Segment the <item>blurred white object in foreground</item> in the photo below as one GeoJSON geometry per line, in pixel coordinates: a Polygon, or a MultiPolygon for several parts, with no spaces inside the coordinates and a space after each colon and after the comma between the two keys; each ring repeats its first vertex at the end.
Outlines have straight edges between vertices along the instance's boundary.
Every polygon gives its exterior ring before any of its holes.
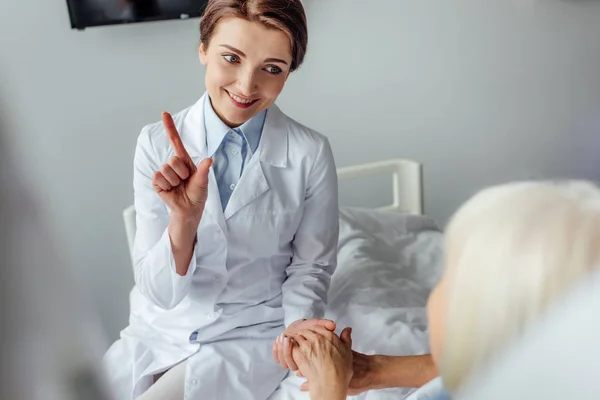
{"type": "Polygon", "coordinates": [[[600,400],[600,271],[598,271],[569,294],[561,303],[554,307],[520,339],[492,363],[490,368],[474,378],[461,394],[456,396],[456,400],[503,400],[507,399],[520,400],[531,400],[535,399],[552,400],[574,399],[581,400],[600,400]]]}
{"type": "Polygon", "coordinates": [[[98,371],[100,351],[103,347],[103,342],[88,306],[88,301],[83,296],[74,274],[65,264],[56,246],[60,242],[53,238],[43,217],[44,213],[35,195],[35,187],[31,186],[33,172],[24,165],[15,165],[7,146],[7,134],[0,118],[0,292],[2,297],[0,303],[0,399],[22,400],[94,400],[108,398],[102,391],[98,371]]]}

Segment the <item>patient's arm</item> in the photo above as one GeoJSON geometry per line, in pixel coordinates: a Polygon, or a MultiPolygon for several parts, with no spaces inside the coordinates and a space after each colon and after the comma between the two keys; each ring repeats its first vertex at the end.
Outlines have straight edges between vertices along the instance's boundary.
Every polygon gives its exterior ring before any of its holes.
{"type": "Polygon", "coordinates": [[[374,355],[370,356],[355,352],[353,352],[353,361],[354,372],[349,389],[349,395],[355,395],[369,390],[400,387],[419,387],[433,379],[438,375],[437,371],[430,355],[404,356],[396,356],[374,355]]]}
{"type": "MultiPolygon", "coordinates": [[[[352,377],[348,386],[348,395],[354,396],[366,391],[380,389],[400,387],[411,388],[419,387],[432,380],[439,374],[430,355],[400,356],[366,355],[352,350],[352,377]]],[[[300,387],[301,391],[311,391],[311,399],[321,399],[315,392],[324,389],[315,387],[315,378],[311,384],[311,378],[300,387]]],[[[341,340],[348,348],[352,348],[351,330],[347,329],[342,334],[341,340]]],[[[331,357],[324,357],[318,362],[315,356],[311,361],[317,365],[325,365],[324,360],[331,361],[331,357]]],[[[323,371],[336,370],[330,366],[321,370],[323,371]]],[[[331,383],[335,379],[328,379],[326,383],[331,383]]],[[[334,386],[327,389],[335,391],[334,386]]],[[[297,357],[296,351],[293,358],[297,357]]],[[[327,333],[331,336],[335,334],[327,333]]]]}

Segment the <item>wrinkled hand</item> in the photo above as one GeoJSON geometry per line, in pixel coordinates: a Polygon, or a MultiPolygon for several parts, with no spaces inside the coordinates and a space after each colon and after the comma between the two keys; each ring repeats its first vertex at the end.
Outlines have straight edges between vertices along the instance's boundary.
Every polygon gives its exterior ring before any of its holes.
{"type": "Polygon", "coordinates": [[[199,221],[202,215],[208,192],[208,176],[210,167],[212,163],[212,159],[205,159],[196,166],[189,155],[184,146],[170,114],[165,112],[162,116],[163,123],[170,142],[174,150],[175,155],[154,174],[152,181],[153,187],[165,204],[176,214],[187,218],[192,217],[199,221]]]}
{"type": "MultiPolygon", "coordinates": [[[[378,364],[375,357],[352,351],[352,364],[353,374],[348,386],[348,396],[356,396],[366,391],[374,389],[374,375],[378,367],[378,364]]],[[[346,336],[342,331],[341,341],[348,346],[352,347],[351,331],[349,331],[346,336]]],[[[309,391],[310,389],[309,380],[301,385],[300,390],[303,391],[309,391]]]]}
{"type": "Polygon", "coordinates": [[[374,389],[374,385],[373,378],[378,365],[374,357],[353,351],[353,376],[349,384],[349,390],[348,394],[351,396],[356,396],[368,390],[374,389]]]}
{"type": "Polygon", "coordinates": [[[298,367],[293,357],[293,351],[292,344],[289,337],[292,335],[314,327],[320,327],[332,332],[336,330],[336,325],[334,321],[323,319],[309,319],[307,320],[299,320],[289,325],[282,335],[277,338],[273,345],[273,355],[276,362],[286,369],[290,369],[293,371],[297,371],[298,367]]]}
{"type": "Polygon", "coordinates": [[[301,390],[307,390],[316,388],[339,387],[347,389],[353,376],[353,358],[351,334],[351,328],[344,329],[340,337],[328,330],[317,326],[288,336],[293,342],[293,357],[299,369],[298,375],[306,378],[307,382],[302,386],[301,390]]]}

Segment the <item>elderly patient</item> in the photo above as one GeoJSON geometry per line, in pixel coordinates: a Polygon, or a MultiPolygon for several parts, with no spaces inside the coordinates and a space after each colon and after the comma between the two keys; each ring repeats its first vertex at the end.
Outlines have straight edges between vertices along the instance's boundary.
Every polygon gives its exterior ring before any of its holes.
{"type": "MultiPolygon", "coordinates": [[[[479,370],[512,341],[519,338],[524,330],[593,270],[600,267],[600,190],[591,183],[573,181],[564,183],[530,182],[504,185],[485,190],[470,200],[455,214],[448,228],[446,238],[446,268],[444,276],[430,296],[428,304],[431,349],[434,362],[439,369],[443,385],[430,399],[450,398],[479,370]]],[[[333,400],[346,398],[353,373],[361,368],[356,361],[365,356],[352,352],[350,329],[343,330],[340,338],[325,329],[314,328],[291,336],[294,347],[293,355],[301,373],[308,381],[303,387],[310,390],[311,399],[333,400]]],[[[384,368],[373,373],[382,375],[394,373],[384,368]]]]}

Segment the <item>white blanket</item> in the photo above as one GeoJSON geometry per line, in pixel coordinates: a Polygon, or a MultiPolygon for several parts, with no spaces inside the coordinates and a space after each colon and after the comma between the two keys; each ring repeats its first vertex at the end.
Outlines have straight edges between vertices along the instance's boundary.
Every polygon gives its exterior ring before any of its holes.
{"type": "MultiPolygon", "coordinates": [[[[338,323],[338,331],[349,325],[353,328],[354,349],[367,354],[410,355],[429,353],[426,311],[425,306],[430,291],[442,274],[442,232],[430,217],[376,211],[356,208],[342,208],[340,215],[340,234],[338,267],[332,279],[329,295],[329,306],[327,316],[338,323]]],[[[391,389],[370,392],[354,398],[364,400],[400,400],[413,391],[409,389],[391,389]]],[[[279,399],[307,399],[306,395],[298,394],[295,385],[284,383],[274,398],[279,399]]]]}

